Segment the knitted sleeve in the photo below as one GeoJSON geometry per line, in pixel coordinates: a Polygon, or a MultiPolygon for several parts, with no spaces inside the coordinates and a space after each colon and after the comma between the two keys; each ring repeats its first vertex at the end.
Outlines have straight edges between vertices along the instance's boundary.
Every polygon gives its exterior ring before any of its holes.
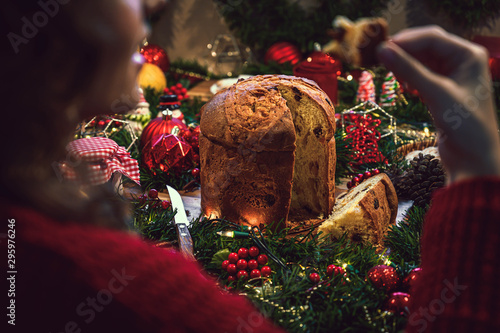
{"type": "Polygon", "coordinates": [[[440,191],[434,196],[432,205],[425,219],[421,247],[421,266],[423,273],[411,293],[413,299],[407,328],[407,332],[489,332],[500,331],[500,256],[500,178],[485,177],[454,184],[440,191]]]}

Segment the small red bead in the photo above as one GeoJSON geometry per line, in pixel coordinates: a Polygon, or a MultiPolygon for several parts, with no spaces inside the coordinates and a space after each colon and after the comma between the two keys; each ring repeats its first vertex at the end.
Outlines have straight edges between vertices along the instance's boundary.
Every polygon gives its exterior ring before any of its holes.
{"type": "Polygon", "coordinates": [[[227,267],[227,272],[230,274],[235,274],[237,272],[237,268],[235,264],[229,264],[227,267]]]}
{"type": "Polygon", "coordinates": [[[223,261],[221,266],[223,270],[227,270],[229,263],[230,265],[229,260],[225,260],[223,261]]]}
{"type": "Polygon", "coordinates": [[[252,259],[248,261],[248,268],[252,270],[258,268],[258,264],[257,260],[253,259],[252,259]]]}
{"type": "Polygon", "coordinates": [[[248,252],[249,252],[247,248],[241,248],[238,250],[238,254],[239,258],[247,258],[248,256],[248,252]]]}
{"type": "Polygon", "coordinates": [[[255,257],[257,257],[259,255],[259,251],[260,252],[258,247],[257,247],[254,246],[249,248],[249,252],[250,256],[255,257]]]}
{"type": "Polygon", "coordinates": [[[379,174],[381,172],[377,169],[373,169],[375,170],[372,170],[372,174],[375,175],[379,174]]]}
{"type": "Polygon", "coordinates": [[[328,276],[332,276],[336,266],[334,265],[329,265],[327,268],[327,274],[328,276]]]}
{"type": "Polygon", "coordinates": [[[311,273],[309,276],[310,281],[314,283],[319,283],[320,279],[320,277],[318,273],[311,273]]]}
{"type": "Polygon", "coordinates": [[[261,277],[261,271],[257,269],[255,269],[251,271],[250,276],[252,278],[257,278],[261,277]]]}
{"type": "Polygon", "coordinates": [[[260,265],[264,265],[267,264],[268,260],[268,259],[267,255],[263,254],[258,256],[257,261],[260,265]]]}
{"type": "Polygon", "coordinates": [[[229,283],[230,282],[236,281],[236,277],[233,275],[229,275],[227,279],[229,283]]]}
{"type": "Polygon", "coordinates": [[[354,184],[357,183],[361,182],[359,181],[361,180],[357,177],[354,177],[352,181],[353,181],[354,184]]]}
{"type": "Polygon", "coordinates": [[[347,188],[349,189],[352,188],[352,183],[350,180],[347,184],[347,188]]]}
{"type": "Polygon", "coordinates": [[[267,277],[269,277],[272,273],[272,271],[270,267],[268,266],[264,266],[261,268],[261,272],[262,276],[267,277]]]}
{"type": "Polygon", "coordinates": [[[244,270],[246,269],[248,265],[246,260],[244,259],[239,259],[236,264],[236,265],[239,271],[240,270],[244,270]]]}
{"type": "Polygon", "coordinates": [[[228,259],[230,263],[235,264],[239,259],[238,254],[233,252],[228,255],[228,259]]]}
{"type": "Polygon", "coordinates": [[[237,274],[237,276],[238,280],[243,279],[247,279],[248,277],[248,272],[245,270],[240,270],[237,274]]]}
{"type": "Polygon", "coordinates": [[[170,201],[164,200],[161,204],[163,209],[168,209],[171,205],[170,201]]]}
{"type": "Polygon", "coordinates": [[[158,196],[158,191],[155,189],[150,189],[148,193],[148,196],[153,199],[157,198],[158,196]]]}
{"type": "Polygon", "coordinates": [[[176,86],[176,88],[182,89],[183,87],[184,86],[180,83],[177,83],[176,86]]]}
{"type": "Polygon", "coordinates": [[[198,177],[200,173],[200,169],[198,168],[193,168],[191,172],[192,176],[197,177],[198,177]]]}
{"type": "Polygon", "coordinates": [[[364,174],[364,179],[367,179],[371,177],[373,175],[368,171],[367,170],[364,174]]]}
{"type": "Polygon", "coordinates": [[[361,174],[357,174],[357,176],[360,180],[361,182],[364,178],[364,175],[360,173],[361,174]]]}

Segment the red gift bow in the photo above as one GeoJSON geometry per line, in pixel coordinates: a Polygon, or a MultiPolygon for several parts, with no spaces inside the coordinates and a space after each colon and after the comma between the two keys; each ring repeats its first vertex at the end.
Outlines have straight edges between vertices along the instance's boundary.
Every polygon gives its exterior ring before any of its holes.
{"type": "Polygon", "coordinates": [[[64,179],[72,181],[85,185],[99,185],[108,182],[116,171],[121,173],[140,185],[140,176],[138,163],[135,159],[131,158],[128,152],[111,139],[100,137],[92,137],[75,140],[69,143],[66,148],[68,153],[66,161],[59,163],[59,169],[64,179]],[[78,171],[81,167],[84,174],[82,174],[78,171]]]}

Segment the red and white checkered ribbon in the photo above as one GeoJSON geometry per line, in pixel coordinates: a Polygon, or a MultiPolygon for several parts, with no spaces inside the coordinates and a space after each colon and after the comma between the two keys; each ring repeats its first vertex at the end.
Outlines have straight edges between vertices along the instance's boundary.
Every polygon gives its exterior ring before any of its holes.
{"type": "Polygon", "coordinates": [[[99,185],[108,182],[114,173],[118,172],[124,175],[139,184],[140,176],[138,163],[135,159],[131,158],[128,152],[111,139],[100,137],[95,137],[91,138],[86,138],[75,140],[69,143],[66,148],[68,153],[67,160],[59,164],[63,178],[67,180],[75,181],[81,184],[92,185],[99,185]],[[75,169],[85,168],[86,179],[82,179],[83,175],[78,174],[75,169]]]}

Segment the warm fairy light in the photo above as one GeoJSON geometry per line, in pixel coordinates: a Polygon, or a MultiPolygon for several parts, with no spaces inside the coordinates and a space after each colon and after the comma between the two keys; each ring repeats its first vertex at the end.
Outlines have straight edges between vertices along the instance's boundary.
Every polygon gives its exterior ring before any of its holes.
{"type": "Polygon", "coordinates": [[[353,77],[352,75],[348,75],[347,78],[348,81],[350,81],[354,78],[353,77]]]}
{"type": "Polygon", "coordinates": [[[306,62],[312,62],[312,58],[310,57],[309,56],[306,60],[308,61],[306,62]]]}
{"type": "Polygon", "coordinates": [[[234,238],[234,231],[220,231],[216,233],[218,234],[218,235],[223,237],[227,237],[234,238]]]}
{"type": "Polygon", "coordinates": [[[424,130],[424,134],[426,137],[430,136],[430,132],[428,127],[425,127],[424,130]]]}

